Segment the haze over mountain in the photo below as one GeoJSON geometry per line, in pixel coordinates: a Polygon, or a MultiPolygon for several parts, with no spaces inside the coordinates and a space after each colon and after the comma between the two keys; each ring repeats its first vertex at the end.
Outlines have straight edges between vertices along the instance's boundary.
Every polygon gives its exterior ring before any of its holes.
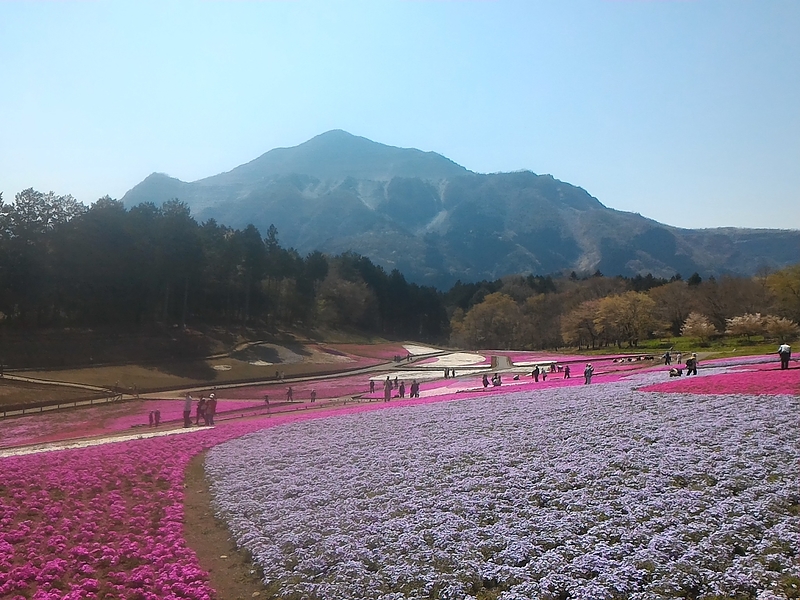
{"type": "Polygon", "coordinates": [[[294,147],[275,149],[231,171],[189,183],[155,172],[123,196],[126,206],[177,198],[187,203],[198,220],[213,219],[239,229],[252,222],[264,234],[271,223],[278,227],[280,244],[296,248],[302,255],[315,250],[338,254],[352,249],[390,270],[397,267],[411,281],[445,287],[458,280],[492,279],[512,273],[602,272],[606,275],[652,274],[663,277],[698,272],[703,275],[752,274],[763,266],[778,268],[800,261],[800,231],[726,228],[695,230],[673,228],[637,214],[610,209],[580,187],[528,171],[490,174],[476,174],[436,153],[388,146],[335,129],[294,147]]]}

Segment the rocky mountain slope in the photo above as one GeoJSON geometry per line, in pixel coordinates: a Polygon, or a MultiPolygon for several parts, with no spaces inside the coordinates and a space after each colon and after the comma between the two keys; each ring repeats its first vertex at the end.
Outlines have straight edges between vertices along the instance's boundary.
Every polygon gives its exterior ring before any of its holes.
{"type": "Polygon", "coordinates": [[[584,190],[549,176],[525,172],[476,174],[436,153],[387,146],[337,130],[328,132],[295,147],[275,149],[231,171],[189,183],[155,172],[122,197],[127,206],[149,201],[158,204],[173,197],[187,202],[199,221],[211,218],[239,229],[251,222],[264,233],[271,223],[278,227],[280,243],[306,253],[316,249],[335,254],[352,249],[390,270],[397,268],[413,281],[445,287],[459,279],[469,281],[515,273],[593,272],[598,269],[607,275],[651,274],[666,277],[676,274],[751,274],[763,266],[777,268],[800,261],[800,230],[707,229],[701,230],[678,229],[637,215],[608,208],[584,190]]]}

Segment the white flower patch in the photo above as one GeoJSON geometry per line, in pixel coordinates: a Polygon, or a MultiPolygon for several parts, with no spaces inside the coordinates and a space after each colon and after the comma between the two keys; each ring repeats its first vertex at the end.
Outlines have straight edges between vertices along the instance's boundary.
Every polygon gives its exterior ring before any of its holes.
{"type": "Polygon", "coordinates": [[[552,389],[362,413],[271,428],[212,448],[206,462],[218,515],[228,523],[239,545],[249,550],[279,598],[315,599],[496,598],[507,600],[527,598],[640,599],[687,597],[787,598],[800,580],[800,491],[800,453],[797,397],[701,396],[634,392],[630,386],[649,383],[660,375],[648,374],[617,383],[552,389]]]}
{"type": "MultiPolygon", "coordinates": [[[[486,357],[482,354],[463,352],[456,352],[437,357],[431,362],[426,364],[427,367],[434,368],[457,367],[473,367],[486,361],[486,357]]],[[[490,365],[486,364],[484,368],[489,369],[490,365]]]]}

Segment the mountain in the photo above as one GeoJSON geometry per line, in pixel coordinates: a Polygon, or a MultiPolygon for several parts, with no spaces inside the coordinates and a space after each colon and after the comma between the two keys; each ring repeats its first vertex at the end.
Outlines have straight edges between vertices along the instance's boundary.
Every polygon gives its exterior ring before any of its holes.
{"type": "Polygon", "coordinates": [[[725,228],[693,230],[671,227],[636,214],[609,209],[583,189],[548,176],[527,172],[476,174],[434,152],[392,147],[335,129],[294,147],[274,149],[231,171],[189,183],[155,172],[124,195],[123,202],[128,206],[177,198],[186,202],[200,221],[211,218],[239,229],[253,222],[264,234],[271,223],[278,228],[280,242],[304,254],[318,249],[332,254],[355,250],[388,269],[397,268],[413,281],[445,287],[459,280],[493,279],[510,273],[601,272],[607,275],[651,274],[664,277],[680,274],[752,274],[765,265],[776,269],[797,262],[800,257],[800,231],[725,228]]]}

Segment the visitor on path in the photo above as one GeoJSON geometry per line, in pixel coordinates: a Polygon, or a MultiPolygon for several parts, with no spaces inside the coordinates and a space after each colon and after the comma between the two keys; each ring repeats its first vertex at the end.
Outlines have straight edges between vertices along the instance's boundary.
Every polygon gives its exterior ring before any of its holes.
{"type": "Polygon", "coordinates": [[[664,364],[668,366],[671,365],[671,355],[669,350],[667,350],[664,354],[663,356],[664,360],[664,364]]]}
{"type": "Polygon", "coordinates": [[[191,414],[193,399],[191,395],[187,392],[185,399],[183,411],[184,424],[184,428],[191,427],[191,414]]]}
{"type": "Polygon", "coordinates": [[[697,357],[696,353],[692,353],[691,357],[687,359],[685,364],[687,371],[687,376],[692,375],[697,375],[697,357]]]}
{"type": "Polygon", "coordinates": [[[400,398],[404,398],[405,396],[405,386],[404,382],[401,382],[399,388],[399,396],[400,398]]]}
{"type": "Polygon", "coordinates": [[[196,416],[195,425],[198,426],[200,425],[200,421],[202,418],[205,422],[206,401],[205,397],[201,396],[196,408],[196,416]]]}
{"type": "Polygon", "coordinates": [[[677,361],[676,359],[677,364],[681,364],[682,362],[682,354],[683,353],[679,352],[677,354],[677,361]]]}
{"type": "Polygon", "coordinates": [[[780,369],[785,370],[789,368],[789,363],[791,356],[791,346],[784,342],[780,345],[778,349],[778,353],[780,358],[780,369]]]}
{"type": "Polygon", "coordinates": [[[287,392],[287,401],[293,401],[293,390],[291,386],[289,386],[287,392]]]}
{"type": "Polygon", "coordinates": [[[542,369],[541,372],[542,381],[544,382],[546,381],[547,373],[547,369],[542,369]]]}
{"type": "Polygon", "coordinates": [[[315,390],[313,388],[310,393],[310,399],[311,403],[315,403],[317,395],[315,390]]]}
{"type": "Polygon", "coordinates": [[[398,389],[399,387],[398,377],[397,376],[394,378],[393,387],[394,389],[398,389]]]}
{"type": "Polygon", "coordinates": [[[374,380],[370,379],[369,384],[369,389],[370,393],[374,393],[375,389],[375,384],[374,380]]]}
{"type": "Polygon", "coordinates": [[[444,371],[444,378],[447,379],[449,378],[449,368],[445,368],[444,371]]]}
{"type": "Polygon", "coordinates": [[[570,367],[569,365],[565,365],[564,368],[564,379],[569,379],[570,377],[570,367]]]}
{"type": "Polygon", "coordinates": [[[412,383],[410,389],[410,397],[415,398],[419,398],[419,384],[416,380],[412,380],[412,383]]]}
{"type": "Polygon", "coordinates": [[[154,424],[154,419],[155,421],[154,415],[154,411],[150,411],[149,414],[149,425],[151,428],[154,424]]]}
{"type": "Polygon", "coordinates": [[[392,383],[389,376],[387,376],[384,385],[384,402],[389,402],[391,398],[392,387],[392,383]]]}
{"type": "Polygon", "coordinates": [[[207,424],[212,426],[215,425],[214,419],[216,411],[217,405],[217,401],[216,397],[214,393],[212,393],[209,398],[206,409],[207,420],[207,424]]]}
{"type": "Polygon", "coordinates": [[[482,382],[484,389],[488,387],[489,386],[489,382],[488,378],[486,374],[483,374],[482,381],[482,382]]]}
{"type": "Polygon", "coordinates": [[[154,418],[155,420],[154,424],[156,427],[160,425],[161,421],[161,414],[159,409],[154,410],[154,418]]]}
{"type": "Polygon", "coordinates": [[[531,374],[535,382],[538,382],[539,378],[540,371],[538,365],[536,365],[533,370],[531,374]]]}
{"type": "Polygon", "coordinates": [[[584,380],[585,378],[584,384],[587,385],[591,384],[592,374],[593,376],[594,369],[591,363],[587,363],[587,364],[584,370],[584,380]]]}

